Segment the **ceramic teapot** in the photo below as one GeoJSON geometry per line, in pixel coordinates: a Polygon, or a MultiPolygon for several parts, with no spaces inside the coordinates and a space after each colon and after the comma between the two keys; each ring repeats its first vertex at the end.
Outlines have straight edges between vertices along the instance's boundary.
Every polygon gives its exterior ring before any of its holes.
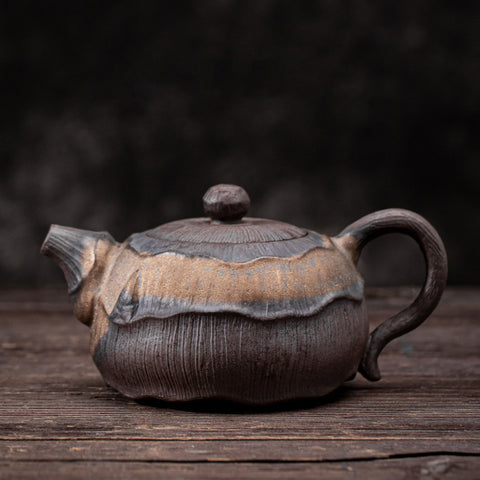
{"type": "Polygon", "coordinates": [[[128,397],[136,399],[150,397],[168,401],[183,401],[208,398],[225,399],[252,404],[266,404],[296,398],[319,397],[332,391],[359,371],[369,380],[380,379],[377,357],[388,342],[420,325],[438,304],[446,283],[447,265],[445,249],[436,231],[424,218],[410,211],[399,209],[382,210],[363,217],[333,238],[278,221],[246,217],[250,202],[246,191],[235,185],[215,185],[202,197],[206,217],[175,221],[144,232],[131,235],[124,243],[117,243],[107,232],[94,232],[52,225],[40,252],[56,260],[64,272],[77,318],[91,328],[91,354],[106,383],[128,397]],[[382,324],[370,334],[364,299],[364,283],[355,266],[366,243],[376,237],[390,232],[401,232],[413,237],[420,246],[427,264],[426,280],[417,298],[410,306],[382,324]]]}

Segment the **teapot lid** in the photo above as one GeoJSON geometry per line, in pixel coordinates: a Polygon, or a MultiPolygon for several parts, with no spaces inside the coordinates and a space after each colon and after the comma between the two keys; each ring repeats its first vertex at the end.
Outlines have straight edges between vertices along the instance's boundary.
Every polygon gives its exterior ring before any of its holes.
{"type": "Polygon", "coordinates": [[[130,236],[126,243],[136,251],[152,255],[169,252],[188,255],[212,257],[235,262],[244,262],[265,256],[286,257],[303,253],[313,248],[325,246],[325,237],[314,232],[279,221],[258,218],[246,217],[250,204],[250,198],[244,189],[236,185],[220,184],[209,188],[203,198],[203,206],[206,217],[186,219],[170,222],[153,229],[130,236]]]}

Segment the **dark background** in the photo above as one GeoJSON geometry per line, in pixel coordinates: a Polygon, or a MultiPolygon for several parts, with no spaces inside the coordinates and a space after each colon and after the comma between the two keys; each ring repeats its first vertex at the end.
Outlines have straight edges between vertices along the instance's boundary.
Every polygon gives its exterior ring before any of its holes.
{"type": "MultiPolygon", "coordinates": [[[[333,235],[358,217],[377,209],[402,206],[428,217],[444,239],[450,259],[450,284],[479,283],[480,87],[480,1],[436,1],[313,1],[307,2],[210,0],[191,2],[103,1],[63,2],[3,1],[0,8],[0,282],[5,286],[56,284],[62,282],[61,272],[37,252],[51,222],[112,233],[117,240],[173,219],[202,215],[201,196],[210,185],[222,182],[244,185],[252,200],[251,215],[283,220],[333,235]]],[[[422,257],[412,240],[400,237],[378,239],[367,248],[360,267],[370,285],[420,283],[423,275],[422,257]]]]}

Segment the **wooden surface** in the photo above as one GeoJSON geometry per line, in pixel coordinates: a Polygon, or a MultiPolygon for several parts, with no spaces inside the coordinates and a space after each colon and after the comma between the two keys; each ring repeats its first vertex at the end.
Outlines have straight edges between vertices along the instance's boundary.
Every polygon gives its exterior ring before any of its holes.
{"type": "MultiPolygon", "coordinates": [[[[301,478],[358,479],[365,478],[480,479],[480,289],[449,288],[435,313],[423,326],[390,344],[380,357],[381,382],[370,383],[359,376],[326,399],[291,403],[269,408],[249,408],[231,404],[214,403],[186,404],[138,403],[124,398],[104,385],[89,356],[87,328],[74,319],[66,293],[58,290],[0,291],[0,478],[79,478],[186,478],[301,478]]],[[[369,291],[368,306],[373,326],[406,305],[415,293],[413,289],[377,289],[369,291]]]]}

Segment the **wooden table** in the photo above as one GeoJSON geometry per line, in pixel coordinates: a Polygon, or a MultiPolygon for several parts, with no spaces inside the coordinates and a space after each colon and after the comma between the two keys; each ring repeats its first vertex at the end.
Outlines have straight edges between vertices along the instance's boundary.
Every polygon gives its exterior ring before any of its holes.
{"type": "MultiPolygon", "coordinates": [[[[331,479],[420,478],[480,479],[480,289],[450,288],[433,316],[417,330],[394,342],[385,349],[380,362],[383,380],[371,384],[359,376],[326,399],[300,402],[259,409],[219,403],[183,404],[146,404],[128,400],[105,386],[88,353],[88,330],[74,319],[66,293],[58,290],[0,292],[0,478],[84,479],[193,478],[327,478],[331,479]]],[[[414,289],[377,289],[369,291],[368,304],[372,326],[406,305],[415,293],[414,289]]]]}

